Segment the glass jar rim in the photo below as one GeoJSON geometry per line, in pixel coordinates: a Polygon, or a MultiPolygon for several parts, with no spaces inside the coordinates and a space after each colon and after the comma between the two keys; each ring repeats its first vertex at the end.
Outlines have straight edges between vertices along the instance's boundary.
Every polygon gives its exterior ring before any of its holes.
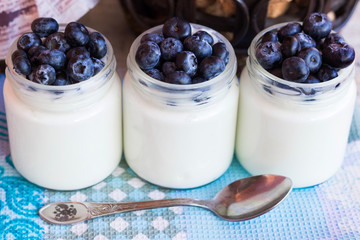
{"type": "MultiPolygon", "coordinates": [[[[11,59],[11,56],[16,49],[17,51],[17,42],[20,37],[16,38],[9,48],[5,61],[10,74],[17,79],[19,83],[28,85],[30,88],[47,91],[72,91],[77,89],[81,86],[90,86],[96,82],[101,78],[103,74],[111,74],[108,70],[112,64],[115,60],[112,46],[107,38],[102,34],[106,42],[107,46],[107,51],[105,65],[96,75],[86,80],[77,83],[66,85],[61,86],[47,85],[40,84],[32,81],[28,79],[23,75],[17,73],[14,69],[13,63],[11,59]]],[[[58,32],[63,31],[68,24],[60,23],[58,32]]],[[[97,31],[91,28],[86,26],[87,30],[91,33],[97,31]]]]}
{"type": "MultiPolygon", "coordinates": [[[[346,81],[346,79],[342,79],[344,75],[347,76],[350,74],[354,66],[355,62],[354,60],[350,65],[345,68],[339,70],[339,73],[337,77],[327,81],[318,83],[302,83],[289,81],[278,77],[272,74],[268,71],[262,67],[255,56],[256,48],[259,43],[262,36],[266,33],[284,26],[289,23],[293,23],[297,21],[292,21],[290,22],[285,22],[273,25],[261,31],[256,35],[252,41],[248,50],[248,54],[251,59],[252,63],[253,63],[257,66],[257,70],[263,75],[270,79],[274,80],[280,84],[286,85],[290,85],[295,88],[330,88],[331,86],[335,86],[340,83],[346,81]]],[[[301,24],[303,22],[296,22],[301,24]]]]}
{"type": "Polygon", "coordinates": [[[130,49],[127,59],[128,69],[133,68],[142,79],[146,79],[147,82],[152,85],[162,89],[168,89],[174,91],[184,91],[204,88],[210,85],[216,84],[222,81],[223,76],[230,71],[234,71],[233,66],[236,62],[235,52],[230,42],[221,34],[215,30],[205,26],[193,23],[190,23],[191,27],[192,33],[202,30],[207,31],[210,35],[215,36],[219,41],[225,44],[229,53],[229,61],[226,65],[224,71],[217,76],[209,80],[200,83],[190,84],[175,84],[169,83],[155,79],[146,74],[138,65],[135,60],[135,56],[137,48],[140,44],[140,41],[143,36],[148,33],[160,33],[163,25],[159,25],[149,29],[144,32],[137,37],[133,42],[130,49]],[[133,65],[130,67],[129,65],[133,65]]]}

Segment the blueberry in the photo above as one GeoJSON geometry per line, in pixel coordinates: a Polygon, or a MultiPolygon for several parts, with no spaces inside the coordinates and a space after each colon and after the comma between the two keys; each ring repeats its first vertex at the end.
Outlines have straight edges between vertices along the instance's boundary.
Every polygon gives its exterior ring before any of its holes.
{"type": "Polygon", "coordinates": [[[164,75],[167,75],[171,73],[176,71],[177,69],[175,62],[164,62],[162,65],[161,69],[164,75]]]}
{"type": "Polygon", "coordinates": [[[37,61],[41,64],[48,64],[50,65],[56,70],[64,69],[66,64],[66,57],[65,53],[61,51],[56,49],[51,49],[53,50],[46,50],[40,53],[41,54],[37,57],[37,61]]]}
{"type": "Polygon", "coordinates": [[[163,35],[158,33],[148,33],[144,35],[143,35],[140,41],[140,43],[142,43],[148,41],[152,41],[157,43],[158,44],[159,44],[165,39],[163,35]]]}
{"type": "Polygon", "coordinates": [[[70,59],[67,66],[67,70],[68,76],[76,81],[83,81],[88,79],[93,76],[94,72],[94,65],[92,60],[81,55],[74,57],[70,59]]]}
{"type": "Polygon", "coordinates": [[[57,32],[50,35],[45,39],[44,46],[49,49],[55,49],[59,50],[63,52],[66,52],[71,48],[65,37],[64,33],[60,32],[57,32]]]}
{"type": "Polygon", "coordinates": [[[321,81],[316,77],[312,75],[309,75],[305,82],[303,83],[320,83],[321,81]]]}
{"type": "Polygon", "coordinates": [[[192,84],[202,83],[203,82],[207,81],[207,80],[201,77],[196,77],[192,79],[192,84]]]}
{"type": "Polygon", "coordinates": [[[293,23],[289,23],[282,27],[278,30],[278,36],[281,42],[285,37],[290,36],[294,36],[296,34],[301,32],[302,31],[302,27],[300,23],[292,22],[293,23]]]}
{"type": "Polygon", "coordinates": [[[337,77],[338,75],[336,70],[332,67],[325,64],[319,69],[318,73],[317,71],[317,76],[320,81],[324,82],[332,79],[337,77]]]}
{"type": "Polygon", "coordinates": [[[154,69],[149,69],[144,71],[146,74],[155,79],[162,81],[164,81],[164,77],[163,73],[161,73],[158,69],[152,68],[154,69]]]}
{"type": "Polygon", "coordinates": [[[31,27],[32,31],[37,34],[40,38],[49,36],[49,35],[58,31],[59,27],[58,23],[55,19],[51,18],[37,18],[32,22],[31,27]]]}
{"type": "Polygon", "coordinates": [[[310,72],[313,73],[317,72],[320,68],[322,64],[322,58],[321,54],[319,50],[313,47],[305,47],[307,48],[303,48],[297,55],[299,57],[303,59],[309,68],[310,72]]]}
{"type": "Polygon", "coordinates": [[[294,35],[297,39],[299,43],[299,50],[306,47],[316,47],[316,42],[315,40],[311,38],[312,37],[306,34],[301,32],[294,35]]]}
{"type": "Polygon", "coordinates": [[[28,58],[23,56],[17,56],[13,61],[13,66],[16,72],[20,74],[27,75],[29,75],[31,72],[31,64],[28,58]]]}
{"type": "Polygon", "coordinates": [[[188,75],[183,71],[176,71],[169,74],[165,77],[165,82],[166,82],[174,84],[191,84],[191,77],[188,75]]]}
{"type": "Polygon", "coordinates": [[[106,55],[107,51],[107,47],[106,42],[104,38],[100,33],[96,32],[92,32],[89,37],[88,47],[89,53],[90,51],[91,56],[99,59],[103,58],[106,55]]]}
{"type": "Polygon", "coordinates": [[[93,60],[94,68],[94,74],[92,75],[96,75],[99,72],[104,68],[105,64],[102,60],[92,57],[91,58],[92,62],[93,60]]]}
{"type": "Polygon", "coordinates": [[[78,22],[71,22],[66,25],[64,33],[67,41],[71,46],[83,46],[87,44],[89,40],[89,33],[86,27],[82,24],[78,22]]]}
{"type": "Polygon", "coordinates": [[[348,66],[354,61],[355,57],[355,52],[353,48],[349,45],[345,43],[333,43],[331,44],[325,45],[323,49],[323,61],[335,68],[344,68],[348,66]]]}
{"type": "Polygon", "coordinates": [[[183,50],[183,45],[180,40],[176,39],[172,37],[168,37],[160,43],[160,48],[162,57],[165,61],[169,61],[174,60],[177,54],[183,50]]]}
{"type": "Polygon", "coordinates": [[[267,42],[263,43],[260,43],[256,49],[256,53],[255,54],[258,61],[263,68],[267,69],[271,69],[280,65],[282,61],[282,56],[279,43],[271,42],[267,42]]]}
{"type": "Polygon", "coordinates": [[[324,46],[329,44],[336,43],[346,43],[344,38],[338,33],[330,33],[325,39],[323,44],[324,46]]]}
{"type": "Polygon", "coordinates": [[[83,55],[85,57],[90,57],[90,54],[85,47],[74,47],[76,48],[71,48],[66,54],[67,59],[70,59],[75,56],[79,55],[83,55]]]}
{"type": "Polygon", "coordinates": [[[299,43],[296,37],[292,36],[288,36],[284,38],[281,47],[281,51],[283,55],[284,58],[290,57],[296,55],[297,52],[299,48],[299,43]]]}
{"type": "Polygon", "coordinates": [[[198,66],[197,58],[196,58],[195,54],[189,51],[183,51],[179,53],[178,53],[176,57],[176,68],[183,71],[191,77],[192,77],[196,74],[198,66]]]}
{"type": "Polygon", "coordinates": [[[312,13],[304,19],[303,24],[303,32],[309,35],[314,39],[319,40],[327,36],[330,32],[332,28],[332,23],[331,21],[325,13],[312,13]]]}
{"type": "Polygon", "coordinates": [[[40,54],[44,51],[48,49],[45,46],[41,45],[38,46],[35,46],[29,49],[28,52],[28,56],[30,60],[31,64],[36,65],[38,65],[38,59],[37,59],[40,54]]]}
{"type": "Polygon", "coordinates": [[[224,61],[225,65],[228,63],[229,59],[229,51],[228,51],[226,46],[225,43],[221,42],[217,42],[217,43],[213,45],[213,51],[212,55],[218,57],[224,61]]]}
{"type": "Polygon", "coordinates": [[[266,32],[261,39],[261,43],[268,42],[277,42],[279,41],[278,36],[278,35],[277,31],[268,31],[270,32],[266,32]]]}
{"type": "Polygon", "coordinates": [[[199,66],[199,72],[200,76],[207,80],[211,79],[217,76],[224,71],[225,67],[225,65],[223,61],[218,57],[214,56],[209,56],[202,60],[199,66]]]}
{"type": "Polygon", "coordinates": [[[24,50],[18,49],[14,51],[11,56],[11,60],[14,61],[14,59],[20,56],[27,58],[28,57],[26,52],[24,50]]]}
{"type": "Polygon", "coordinates": [[[309,75],[310,71],[304,60],[302,58],[293,56],[294,57],[286,58],[284,61],[282,65],[282,72],[284,79],[295,82],[304,82],[307,78],[309,75]]]}
{"type": "Polygon", "coordinates": [[[54,83],[56,79],[56,74],[55,69],[51,66],[47,64],[43,64],[45,65],[39,65],[36,69],[34,74],[33,81],[44,85],[50,85],[54,83]]]}
{"type": "Polygon", "coordinates": [[[141,69],[145,70],[153,68],[157,65],[160,59],[161,53],[159,46],[154,42],[150,41],[145,42],[141,43],[137,50],[135,57],[137,63],[141,69]]]}
{"type": "Polygon", "coordinates": [[[182,40],[191,35],[191,27],[189,23],[181,18],[177,17],[172,17],[165,22],[162,29],[163,33],[163,34],[166,38],[171,37],[181,40],[182,40]]]}
{"type": "Polygon", "coordinates": [[[283,77],[282,72],[282,68],[278,67],[279,68],[276,68],[269,70],[269,72],[277,77],[282,79],[283,77]]]}
{"type": "Polygon", "coordinates": [[[202,30],[201,30],[197,32],[192,35],[197,36],[202,40],[203,40],[207,42],[211,45],[213,45],[214,41],[212,36],[207,32],[202,30]]]}
{"type": "Polygon", "coordinates": [[[210,44],[207,41],[201,40],[202,39],[198,36],[193,35],[188,37],[184,40],[184,48],[194,53],[198,60],[200,61],[206,57],[211,56],[212,54],[212,48],[210,44]]]}
{"type": "Polygon", "coordinates": [[[18,39],[17,44],[17,48],[25,51],[26,53],[31,47],[40,45],[42,44],[41,40],[36,34],[32,32],[27,32],[29,33],[25,33],[18,39]]]}
{"type": "Polygon", "coordinates": [[[71,83],[68,80],[66,73],[62,71],[61,71],[57,73],[56,74],[56,78],[53,84],[51,85],[59,86],[63,86],[68,85],[71,83]]]}

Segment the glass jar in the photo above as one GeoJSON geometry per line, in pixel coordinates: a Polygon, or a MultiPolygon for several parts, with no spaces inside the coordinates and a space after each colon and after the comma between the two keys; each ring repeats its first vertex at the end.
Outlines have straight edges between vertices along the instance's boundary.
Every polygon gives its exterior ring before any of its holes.
{"type": "Polygon", "coordinates": [[[221,35],[215,31],[203,26],[192,24],[192,32],[204,30],[211,34],[216,42],[221,41],[225,43],[230,54],[228,63],[224,71],[216,77],[203,83],[184,85],[172,84],[153,79],[142,71],[136,63],[135,54],[143,35],[150,32],[161,32],[162,26],[158,26],[143,33],[132,44],[127,60],[128,71],[123,81],[124,150],[125,158],[132,170],[142,178],[157,185],[172,188],[188,188],[197,187],[208,183],[219,177],[227,170],[233,158],[236,127],[238,96],[238,82],[235,75],[237,66],[234,51],[230,43],[221,35]]]}
{"type": "MultiPolygon", "coordinates": [[[[109,50],[103,59],[105,66],[101,71],[91,78],[82,82],[65,86],[52,86],[42,85],[28,80],[14,71],[10,55],[16,50],[16,40],[10,48],[6,60],[7,65],[4,89],[4,97],[12,161],[18,172],[31,182],[43,187],[58,190],[71,190],[84,188],[96,184],[111,174],[120,161],[122,152],[121,82],[116,72],[116,62],[111,44],[105,39],[109,50]]],[[[88,27],[89,32],[94,31],[88,27]]],[[[61,26],[62,32],[65,26],[61,26]]]]}
{"type": "Polygon", "coordinates": [[[265,32],[277,29],[287,23],[282,23],[266,29],[258,34],[253,40],[249,49],[246,65],[240,77],[240,88],[236,150],[237,158],[245,169],[253,175],[268,173],[284,175],[291,178],[295,187],[306,187],[318,184],[330,178],[341,166],[344,156],[356,98],[356,85],[354,79],[354,63],[338,72],[338,77],[329,81],[315,84],[297,83],[284,80],[272,75],[261,66],[255,56],[255,50],[265,32]]]}

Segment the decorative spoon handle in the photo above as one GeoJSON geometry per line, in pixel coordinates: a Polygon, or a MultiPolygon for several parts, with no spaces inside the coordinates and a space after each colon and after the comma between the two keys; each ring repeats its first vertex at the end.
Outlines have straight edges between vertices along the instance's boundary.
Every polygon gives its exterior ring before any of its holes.
{"type": "Polygon", "coordinates": [[[77,202],[63,202],[51,203],[42,207],[39,211],[40,216],[45,220],[51,223],[56,224],[71,224],[106,215],[120,213],[130,211],[176,206],[186,205],[195,206],[206,208],[209,201],[198,200],[194,199],[184,198],[179,198],[177,199],[168,199],[149,201],[132,202],[118,203],[107,203],[77,202]]]}

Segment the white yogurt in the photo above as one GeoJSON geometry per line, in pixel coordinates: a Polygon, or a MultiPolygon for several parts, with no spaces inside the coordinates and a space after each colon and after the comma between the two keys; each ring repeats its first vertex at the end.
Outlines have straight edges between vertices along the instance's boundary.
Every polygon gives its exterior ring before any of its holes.
{"type": "MultiPolygon", "coordinates": [[[[207,28],[209,32],[226,43],[230,54],[230,60],[224,72],[217,77],[204,83],[191,85],[178,85],[161,82],[150,77],[143,73],[137,65],[134,57],[141,35],[136,39],[131,48],[128,58],[128,72],[125,76],[123,86],[124,148],[125,158],[132,170],[142,178],[157,185],[173,188],[190,188],[200,186],[210,182],[222,175],[228,168],[233,157],[235,136],[238,98],[238,82],[235,76],[236,70],[236,61],[234,52],[229,42],[217,33],[207,28]]],[[[159,31],[160,26],[147,32],[159,31]]],[[[205,28],[197,25],[193,25],[193,30],[197,28],[205,28]]]]}
{"type": "Polygon", "coordinates": [[[12,67],[10,56],[16,47],[16,43],[12,45],[7,58],[6,78],[4,88],[4,94],[7,120],[12,160],[17,170],[29,181],[46,188],[61,190],[73,190],[87,187],[99,182],[111,174],[120,161],[122,152],[121,103],[121,82],[115,70],[116,64],[111,46],[108,41],[108,53],[103,60],[106,64],[102,71],[90,79],[80,83],[66,86],[44,86],[30,81],[15,73],[12,67]]]}
{"type": "Polygon", "coordinates": [[[292,179],[295,187],[306,187],[318,184],[330,178],[341,166],[344,156],[356,98],[356,87],[354,79],[354,66],[352,65],[339,72],[339,77],[328,82],[316,84],[308,84],[292,83],[278,78],[270,74],[262,68],[254,58],[254,45],[259,38],[257,36],[250,48],[247,66],[243,71],[240,78],[240,89],[236,151],[237,158],[247,171],[254,175],[267,173],[284,175],[292,179]]]}

